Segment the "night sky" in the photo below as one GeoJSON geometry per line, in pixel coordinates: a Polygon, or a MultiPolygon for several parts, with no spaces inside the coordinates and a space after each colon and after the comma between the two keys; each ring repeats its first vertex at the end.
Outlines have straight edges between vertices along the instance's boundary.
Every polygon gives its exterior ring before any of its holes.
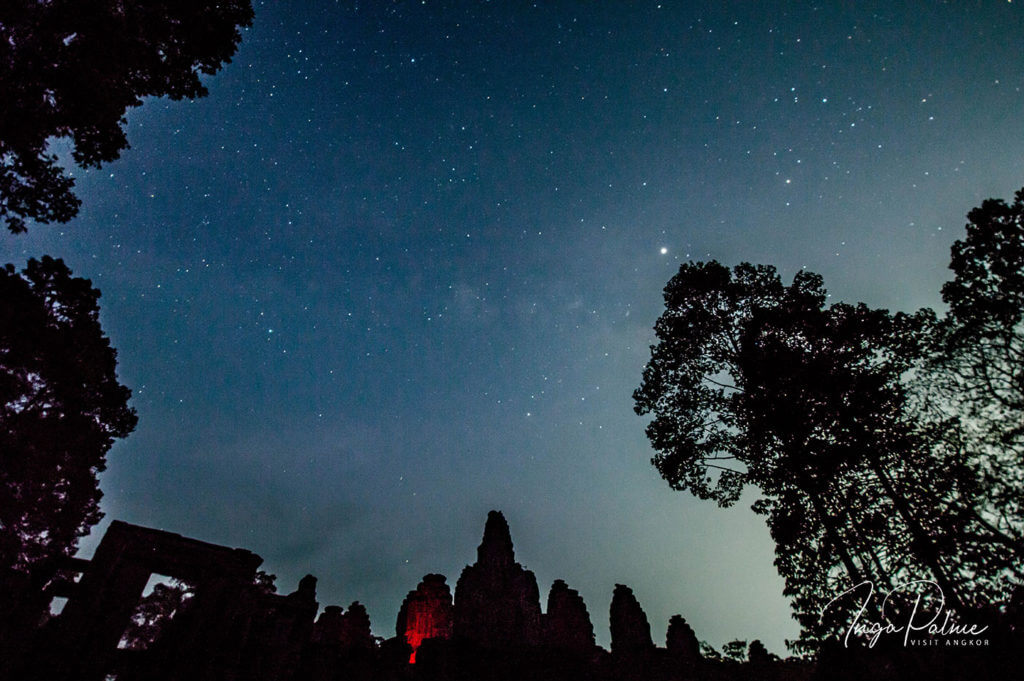
{"type": "Polygon", "coordinates": [[[194,103],[150,100],[128,115],[129,152],[100,170],[76,171],[82,214],[68,225],[30,226],[29,235],[0,237],[0,261],[23,265],[29,256],[57,255],[102,290],[102,319],[140,418],[136,432],[113,448],[102,482],[106,515],[258,552],[285,593],[308,571],[318,576],[320,604],[366,603],[377,635],[392,636],[400,600],[428,572],[444,572],[452,585],[474,555],[489,508],[506,512],[520,561],[536,572],[543,599],[556,577],[582,592],[603,645],[614,583],[632,586],[661,645],[669,616],[680,612],[710,643],[760,638],[777,654],[797,632],[772,563],[773,546],[762,520],[748,510],[753,494],[729,511],[670,490],[649,463],[652,453],[632,405],[667,281],[688,259],[777,264],[787,282],[801,266],[822,273],[834,299],[904,310],[937,305],[951,243],[961,235],[965,212],[988,196],[1008,197],[1024,183],[1024,6],[990,0],[969,2],[752,3],[570,3],[472,2],[260,3],[233,62],[207,82],[211,95],[194,103]]]}

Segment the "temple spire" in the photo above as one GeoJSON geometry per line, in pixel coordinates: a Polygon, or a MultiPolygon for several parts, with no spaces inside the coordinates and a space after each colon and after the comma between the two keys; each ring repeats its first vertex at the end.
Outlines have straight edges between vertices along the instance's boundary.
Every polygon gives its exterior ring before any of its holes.
{"type": "Polygon", "coordinates": [[[484,531],[483,539],[478,548],[478,564],[490,566],[510,566],[515,563],[513,546],[508,525],[506,520],[501,512],[493,510],[489,512],[484,531]]]}

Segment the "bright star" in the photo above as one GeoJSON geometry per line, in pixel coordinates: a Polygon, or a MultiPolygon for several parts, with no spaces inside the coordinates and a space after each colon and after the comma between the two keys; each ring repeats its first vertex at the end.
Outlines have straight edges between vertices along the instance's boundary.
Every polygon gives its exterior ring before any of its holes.
{"type": "Polygon", "coordinates": [[[667,254],[668,252],[668,251],[667,247],[661,247],[660,249],[660,253],[663,255],[667,254]]]}

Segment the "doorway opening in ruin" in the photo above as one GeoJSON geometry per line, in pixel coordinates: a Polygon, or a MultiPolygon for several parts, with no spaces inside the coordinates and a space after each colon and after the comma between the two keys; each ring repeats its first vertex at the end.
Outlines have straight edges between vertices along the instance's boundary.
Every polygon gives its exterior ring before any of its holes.
{"type": "Polygon", "coordinates": [[[195,593],[195,586],[185,581],[170,576],[152,573],[135,608],[118,644],[119,649],[135,651],[144,651],[157,641],[174,619],[187,609],[195,593]]]}
{"type": "Polygon", "coordinates": [[[51,601],[49,607],[49,617],[52,618],[60,615],[68,601],[68,598],[64,596],[55,596],[51,601]]]}

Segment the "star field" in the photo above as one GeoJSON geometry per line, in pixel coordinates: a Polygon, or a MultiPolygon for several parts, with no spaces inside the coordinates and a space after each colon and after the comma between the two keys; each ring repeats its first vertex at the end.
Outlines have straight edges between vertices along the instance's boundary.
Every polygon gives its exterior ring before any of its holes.
{"type": "Polygon", "coordinates": [[[797,633],[772,564],[772,540],[745,503],[726,511],[673,492],[659,479],[632,403],[667,280],[689,259],[775,263],[787,279],[803,267],[822,273],[834,298],[899,309],[934,305],[964,213],[988,196],[1007,197],[1024,183],[1022,13],[1016,4],[994,1],[954,3],[644,3],[606,5],[440,2],[261,4],[233,62],[206,82],[211,95],[195,102],[148,101],[128,115],[129,149],[117,163],[76,174],[83,207],[78,220],[0,240],[4,263],[50,253],[99,286],[104,327],[119,351],[121,381],[133,389],[140,422],[135,433],[115,446],[102,482],[108,516],[256,551],[288,592],[306,571],[318,575],[320,604],[365,602],[377,634],[388,637],[402,596],[427,572],[442,572],[453,582],[473,556],[489,508],[505,511],[521,562],[536,572],[543,593],[559,577],[585,596],[600,642],[607,644],[607,609],[615,582],[630,584],[649,615],[656,641],[677,611],[710,643],[759,638],[775,653],[797,633]]]}

